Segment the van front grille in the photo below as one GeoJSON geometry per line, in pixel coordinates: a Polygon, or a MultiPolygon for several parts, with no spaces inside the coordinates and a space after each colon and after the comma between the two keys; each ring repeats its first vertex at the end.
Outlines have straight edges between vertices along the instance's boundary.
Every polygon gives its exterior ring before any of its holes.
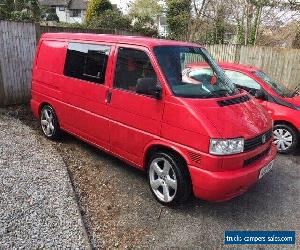
{"type": "Polygon", "coordinates": [[[250,97],[247,95],[243,95],[245,96],[242,96],[230,99],[219,101],[218,102],[219,106],[224,107],[224,106],[228,106],[241,103],[246,102],[250,100],[250,97]]]}
{"type": "Polygon", "coordinates": [[[247,140],[245,140],[244,147],[244,151],[249,151],[254,149],[268,142],[272,137],[272,133],[273,133],[272,129],[254,138],[247,140]]]}
{"type": "Polygon", "coordinates": [[[255,156],[248,159],[244,161],[244,167],[245,167],[261,159],[268,154],[271,148],[272,147],[268,147],[267,149],[260,153],[256,155],[255,156]]]}

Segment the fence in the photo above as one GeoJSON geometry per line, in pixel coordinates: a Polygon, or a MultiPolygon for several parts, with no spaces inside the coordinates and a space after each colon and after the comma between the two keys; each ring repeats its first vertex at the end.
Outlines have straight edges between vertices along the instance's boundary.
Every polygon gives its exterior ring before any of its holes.
{"type": "MultiPolygon", "coordinates": [[[[98,33],[109,33],[127,35],[138,35],[129,31],[102,29],[95,30],[91,29],[67,28],[61,27],[41,26],[37,24],[0,21],[0,105],[4,105],[20,103],[28,101],[30,97],[31,73],[31,69],[35,52],[36,42],[44,32],[65,32],[98,33]]],[[[234,45],[209,45],[207,48],[217,60],[246,64],[256,66],[262,69],[268,73],[275,79],[284,83],[292,87],[292,88],[299,84],[300,80],[300,50],[290,49],[281,49],[266,47],[250,47],[234,45]]]]}
{"type": "Polygon", "coordinates": [[[269,47],[259,47],[257,46],[251,47],[235,45],[210,45],[206,47],[210,52],[218,61],[222,61],[231,62],[255,66],[261,69],[269,74],[273,78],[278,81],[283,83],[293,88],[300,84],[300,50],[294,49],[275,48],[269,47]]]}
{"type": "Polygon", "coordinates": [[[0,21],[0,106],[27,102],[30,98],[31,72],[36,45],[41,35],[46,32],[66,32],[89,33],[99,33],[127,35],[139,35],[131,31],[111,29],[85,29],[64,27],[42,26],[38,24],[28,23],[22,23],[6,21],[0,21]]]}
{"type": "Polygon", "coordinates": [[[36,45],[36,33],[34,24],[26,23],[17,23],[0,21],[0,93],[0,105],[19,103],[29,100],[30,96],[31,69],[36,45]]]}

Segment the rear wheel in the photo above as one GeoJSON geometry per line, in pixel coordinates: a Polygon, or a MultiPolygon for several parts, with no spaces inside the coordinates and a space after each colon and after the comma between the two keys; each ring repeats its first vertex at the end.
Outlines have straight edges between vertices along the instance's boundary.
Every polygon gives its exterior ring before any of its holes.
{"type": "Polygon", "coordinates": [[[182,203],[188,199],[191,193],[191,184],[188,171],[185,162],[174,154],[161,152],[158,152],[153,155],[150,160],[148,166],[148,178],[149,184],[151,191],[157,200],[164,205],[172,206],[177,204],[182,203]]]}
{"type": "Polygon", "coordinates": [[[293,151],[296,147],[298,143],[298,136],[296,130],[290,126],[285,124],[278,124],[274,126],[273,134],[274,132],[274,143],[276,144],[278,152],[281,153],[289,153],[293,151]]]}
{"type": "Polygon", "coordinates": [[[53,108],[49,105],[44,105],[41,110],[40,121],[42,130],[45,136],[50,139],[56,139],[59,137],[60,133],[59,123],[58,122],[57,117],[53,108]]]}

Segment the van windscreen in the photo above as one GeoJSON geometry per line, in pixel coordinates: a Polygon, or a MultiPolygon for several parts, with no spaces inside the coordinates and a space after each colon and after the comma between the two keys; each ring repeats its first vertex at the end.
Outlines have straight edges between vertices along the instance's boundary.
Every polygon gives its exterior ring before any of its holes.
{"type": "Polygon", "coordinates": [[[215,61],[205,49],[199,47],[181,46],[158,46],[154,48],[154,52],[158,60],[159,64],[172,91],[175,96],[190,98],[211,98],[227,96],[236,94],[237,90],[235,86],[220,67],[219,67],[215,61]],[[199,75],[190,75],[191,68],[198,65],[200,66],[204,66],[209,70],[203,71],[199,71],[199,75]]]}

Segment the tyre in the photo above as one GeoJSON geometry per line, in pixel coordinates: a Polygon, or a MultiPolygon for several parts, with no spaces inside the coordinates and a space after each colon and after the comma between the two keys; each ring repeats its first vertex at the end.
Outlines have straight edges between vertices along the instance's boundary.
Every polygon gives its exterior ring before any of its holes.
{"type": "Polygon", "coordinates": [[[191,183],[189,173],[186,165],[184,161],[173,153],[158,152],[153,155],[148,162],[148,166],[147,170],[149,186],[151,191],[155,197],[161,204],[169,206],[177,205],[184,202],[190,197],[191,193],[191,183]]]}
{"type": "Polygon", "coordinates": [[[274,142],[277,147],[278,152],[281,153],[290,153],[296,149],[298,142],[298,135],[296,130],[292,127],[288,125],[284,124],[278,124],[276,125],[275,125],[273,130],[274,136],[274,142]]]}
{"type": "Polygon", "coordinates": [[[60,134],[60,130],[58,120],[54,110],[50,105],[44,105],[41,110],[40,121],[41,127],[44,134],[47,138],[52,139],[56,139],[58,138],[60,134]]]}

